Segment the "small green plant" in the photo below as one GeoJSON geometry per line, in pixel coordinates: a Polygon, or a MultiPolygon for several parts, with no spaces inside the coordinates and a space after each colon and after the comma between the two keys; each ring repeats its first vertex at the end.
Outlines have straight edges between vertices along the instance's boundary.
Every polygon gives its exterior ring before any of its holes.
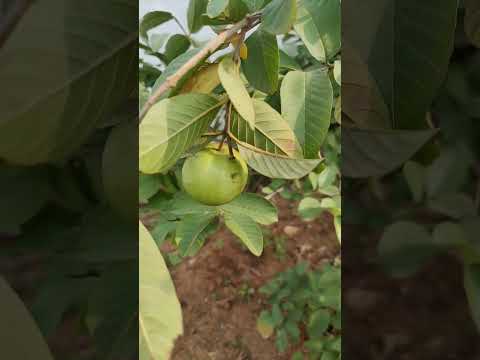
{"type": "Polygon", "coordinates": [[[260,293],[266,295],[271,308],[261,312],[257,324],[257,329],[264,338],[268,338],[274,334],[277,348],[280,352],[285,352],[290,345],[298,345],[300,349],[293,355],[292,359],[325,360],[340,359],[341,349],[341,271],[339,267],[328,265],[320,270],[309,270],[307,263],[301,263],[296,266],[280,274],[260,289],[260,293]]]}
{"type": "Polygon", "coordinates": [[[245,282],[245,283],[242,284],[238,290],[238,296],[245,302],[250,302],[255,294],[255,289],[250,286],[250,284],[245,282]]]}

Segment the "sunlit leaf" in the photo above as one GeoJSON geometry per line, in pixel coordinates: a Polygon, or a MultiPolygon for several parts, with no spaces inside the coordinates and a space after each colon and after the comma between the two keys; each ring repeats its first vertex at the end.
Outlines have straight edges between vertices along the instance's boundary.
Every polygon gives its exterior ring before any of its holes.
{"type": "Polygon", "coordinates": [[[163,360],[169,358],[175,340],[183,331],[181,308],[175,292],[168,270],[157,246],[145,227],[139,222],[139,346],[140,360],[163,360]]]}
{"type": "Polygon", "coordinates": [[[152,107],[140,125],[139,134],[139,148],[140,170],[145,173],[152,173],[163,172],[173,165],[188,148],[207,130],[223,103],[211,96],[204,94],[195,94],[191,93],[163,100],[152,107]]]}
{"type": "Polygon", "coordinates": [[[322,70],[316,70],[309,72],[293,71],[288,73],[283,81],[281,89],[282,113],[299,140],[304,150],[304,156],[307,158],[317,158],[320,148],[326,137],[331,121],[331,113],[333,105],[333,89],[327,72],[322,70]]]}
{"type": "Polygon", "coordinates": [[[298,157],[302,157],[302,150],[293,132],[286,121],[272,108],[266,103],[259,100],[253,99],[256,120],[255,121],[255,130],[250,129],[246,121],[235,112],[232,117],[231,132],[234,136],[236,141],[245,143],[270,153],[298,157]]]}
{"type": "Polygon", "coordinates": [[[221,82],[237,112],[247,121],[251,128],[254,128],[255,124],[255,112],[252,100],[241,79],[239,71],[239,65],[235,64],[232,58],[226,57],[221,61],[218,72],[221,82]]]}
{"type": "Polygon", "coordinates": [[[240,143],[239,146],[240,153],[245,160],[247,161],[248,165],[261,174],[270,178],[289,179],[296,179],[304,177],[316,167],[322,160],[320,159],[295,159],[272,154],[256,150],[253,148],[245,146],[240,143]]]}

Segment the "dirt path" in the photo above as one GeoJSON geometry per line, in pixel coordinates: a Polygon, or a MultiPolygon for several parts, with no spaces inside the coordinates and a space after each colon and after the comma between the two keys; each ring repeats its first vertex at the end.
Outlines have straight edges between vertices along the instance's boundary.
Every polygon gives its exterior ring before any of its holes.
{"type": "Polygon", "coordinates": [[[307,223],[295,216],[296,203],[285,200],[277,196],[274,201],[279,209],[279,222],[266,230],[267,246],[262,256],[257,258],[246,251],[229,231],[222,227],[218,233],[211,237],[206,245],[197,256],[185,261],[172,270],[173,277],[182,306],[186,333],[177,341],[172,360],[286,360],[290,358],[290,352],[281,355],[277,353],[273,340],[264,340],[256,330],[256,318],[265,305],[261,296],[257,294],[257,289],[278,273],[294,265],[302,260],[307,260],[315,267],[332,260],[339,255],[339,248],[330,216],[325,215],[312,222],[307,223]]]}

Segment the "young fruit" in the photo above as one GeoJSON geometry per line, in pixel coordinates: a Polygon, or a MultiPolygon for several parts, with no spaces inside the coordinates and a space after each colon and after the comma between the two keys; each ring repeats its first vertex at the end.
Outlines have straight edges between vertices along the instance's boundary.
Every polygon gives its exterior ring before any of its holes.
{"type": "Polygon", "coordinates": [[[230,158],[228,148],[225,147],[220,151],[210,147],[197,153],[186,160],[183,166],[182,173],[182,179],[184,190],[194,199],[204,204],[215,206],[224,204],[230,202],[244,190],[248,179],[248,167],[237,151],[234,151],[234,159],[230,158]]]}

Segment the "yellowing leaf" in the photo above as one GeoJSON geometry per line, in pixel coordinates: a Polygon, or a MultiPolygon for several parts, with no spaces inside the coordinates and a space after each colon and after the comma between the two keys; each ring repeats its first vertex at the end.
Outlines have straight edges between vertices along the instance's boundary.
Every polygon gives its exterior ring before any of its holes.
{"type": "Polygon", "coordinates": [[[199,70],[199,71],[195,76],[191,77],[183,87],[179,93],[187,93],[191,92],[208,94],[212,92],[220,83],[220,79],[218,75],[218,64],[211,64],[199,70]]]}

